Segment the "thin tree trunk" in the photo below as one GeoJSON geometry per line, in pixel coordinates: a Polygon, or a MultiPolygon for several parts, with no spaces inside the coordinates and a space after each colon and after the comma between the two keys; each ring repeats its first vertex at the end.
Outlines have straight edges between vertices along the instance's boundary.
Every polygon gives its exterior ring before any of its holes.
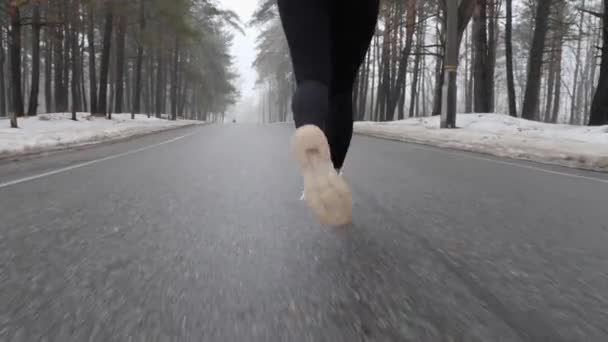
{"type": "Polygon", "coordinates": [[[4,30],[0,28],[0,117],[6,117],[7,113],[6,108],[6,94],[5,73],[5,62],[6,56],[5,58],[4,35],[4,30]]]}
{"type": "Polygon", "coordinates": [[[172,64],[171,77],[170,99],[171,105],[171,120],[176,120],[177,118],[178,96],[177,91],[178,93],[178,72],[179,60],[180,48],[179,39],[176,34],[175,38],[175,42],[173,58],[172,64]]]}
{"type": "Polygon", "coordinates": [[[556,54],[556,58],[557,58],[555,70],[556,77],[554,95],[554,103],[551,116],[549,118],[550,122],[555,123],[558,121],[559,114],[561,101],[561,96],[562,74],[562,48],[563,40],[562,42],[563,36],[562,38],[560,34],[560,38],[558,50],[556,54]]]}
{"type": "Polygon", "coordinates": [[[601,58],[600,71],[598,83],[590,111],[589,125],[594,126],[608,124],[608,44],[608,1],[604,0],[603,27],[603,45],[601,53],[601,58]]]}
{"type": "MultiPolygon", "coordinates": [[[[446,29],[445,26],[441,24],[441,20],[437,20],[436,25],[436,38],[437,52],[435,68],[435,82],[434,84],[435,88],[434,93],[433,110],[432,115],[440,115],[442,107],[441,101],[442,97],[442,93],[444,74],[444,69],[443,64],[444,58],[443,54],[444,52],[442,48],[444,45],[445,40],[444,38],[446,29]]],[[[441,10],[440,6],[437,6],[437,18],[441,18],[441,10]]]]}
{"type": "Polygon", "coordinates": [[[109,77],[109,90],[108,113],[108,119],[112,119],[112,114],[115,113],[115,106],[112,104],[115,104],[116,86],[116,75],[117,77],[116,68],[116,54],[112,53],[110,54],[109,77]]]}
{"type": "Polygon", "coordinates": [[[390,60],[390,30],[386,28],[383,36],[382,59],[382,72],[379,79],[378,108],[379,115],[380,117],[380,121],[387,121],[388,117],[388,109],[387,107],[390,94],[390,69],[391,65],[390,60]]]}
{"type": "Polygon", "coordinates": [[[373,49],[374,58],[371,64],[372,72],[370,101],[369,118],[370,121],[374,121],[375,117],[374,113],[375,105],[376,83],[376,72],[377,56],[378,36],[376,36],[374,40],[373,49]]]}
{"type": "Polygon", "coordinates": [[[157,118],[161,118],[162,108],[163,86],[163,80],[162,73],[164,68],[162,54],[160,50],[158,50],[158,60],[157,64],[156,83],[156,90],[155,99],[156,103],[155,112],[157,118]]]}
{"type": "MultiPolygon", "coordinates": [[[[393,88],[389,97],[388,110],[389,115],[393,114],[400,96],[404,92],[403,88],[405,88],[408,62],[412,47],[414,32],[416,28],[417,8],[416,0],[409,0],[407,3],[406,26],[406,40],[405,45],[401,51],[401,55],[399,61],[399,66],[397,78],[394,89],[393,88]]],[[[399,113],[399,120],[404,119],[404,114],[402,110],[399,113]]]]}
{"type": "Polygon", "coordinates": [[[32,62],[31,89],[28,110],[28,115],[33,116],[37,114],[39,89],[40,73],[40,34],[41,28],[40,7],[40,3],[36,2],[33,4],[32,35],[32,62]]]}
{"type": "Polygon", "coordinates": [[[53,50],[53,40],[50,34],[49,35],[50,29],[45,30],[46,41],[45,51],[46,49],[45,58],[45,107],[47,114],[53,111],[52,81],[53,50]]]}
{"type": "Polygon", "coordinates": [[[23,115],[24,111],[24,107],[21,82],[21,24],[20,9],[14,0],[9,3],[10,33],[9,47],[11,79],[12,87],[12,97],[11,120],[10,124],[12,128],[17,128],[17,117],[23,115]]]}
{"type": "MultiPolygon", "coordinates": [[[[593,98],[592,98],[595,91],[595,82],[597,70],[597,66],[595,52],[596,48],[600,43],[602,30],[601,29],[595,30],[594,41],[589,47],[589,77],[587,78],[585,100],[584,109],[585,117],[584,122],[587,123],[590,119],[590,112],[592,104],[593,98]]],[[[580,113],[578,113],[576,122],[579,122],[580,118],[580,113]]]]}
{"type": "MultiPolygon", "coordinates": [[[[556,41],[557,37],[553,36],[551,39],[551,46],[550,59],[549,64],[547,68],[548,72],[548,76],[546,84],[545,104],[544,117],[544,122],[549,122],[551,116],[553,101],[553,91],[555,88],[556,64],[557,56],[556,52],[557,48],[557,43],[556,41]]],[[[543,119],[539,117],[538,120],[543,119]]]]}
{"type": "MultiPolygon", "coordinates": [[[[89,111],[87,95],[86,89],[85,68],[84,64],[85,64],[84,50],[85,42],[85,38],[84,34],[79,33],[80,39],[78,50],[79,54],[79,68],[78,73],[80,77],[79,84],[80,85],[79,90],[80,96],[82,100],[82,104],[81,111],[85,112],[89,111]]],[[[80,27],[82,30],[82,26],[84,23],[84,21],[80,21],[80,27]]]]}
{"type": "Polygon", "coordinates": [[[471,34],[469,43],[471,47],[471,57],[468,63],[468,70],[465,76],[468,78],[467,87],[467,91],[466,89],[467,96],[465,100],[465,113],[473,113],[473,100],[474,78],[474,73],[475,69],[473,66],[475,63],[475,54],[476,56],[475,47],[475,35],[471,34]]]}
{"type": "Polygon", "coordinates": [[[535,26],[532,44],[530,50],[528,66],[528,72],[524,102],[522,112],[522,118],[530,120],[535,120],[538,116],[537,112],[539,101],[540,86],[544,46],[545,48],[545,40],[548,27],[548,20],[551,4],[551,0],[539,0],[536,11],[535,22],[535,26]]]}
{"type": "MultiPolygon", "coordinates": [[[[140,29],[139,35],[136,61],[135,80],[135,84],[133,105],[133,109],[132,114],[141,112],[140,111],[142,83],[143,49],[143,37],[145,30],[146,23],[145,18],[145,0],[140,0],[139,15],[139,23],[140,29]]],[[[135,115],[132,115],[133,120],[135,115]]],[[[148,109],[145,111],[148,112],[148,109]]]]}
{"type": "Polygon", "coordinates": [[[512,34],[512,0],[506,0],[506,16],[505,39],[505,51],[507,79],[508,102],[509,108],[509,115],[513,117],[517,117],[517,110],[515,88],[514,80],[513,61],[512,34]]]}
{"type": "Polygon", "coordinates": [[[485,82],[487,86],[486,93],[488,98],[489,112],[493,113],[495,110],[495,80],[496,50],[499,32],[498,19],[497,21],[498,6],[501,0],[488,0],[488,50],[486,64],[486,69],[484,73],[486,78],[485,82]]]}
{"type": "Polygon", "coordinates": [[[125,58],[124,77],[124,83],[123,90],[124,94],[123,107],[123,113],[132,113],[132,108],[131,104],[132,100],[131,88],[132,90],[131,69],[130,60],[125,58]]]}
{"type": "MultiPolygon", "coordinates": [[[[424,38],[426,33],[426,20],[419,20],[418,22],[416,31],[417,31],[414,67],[413,72],[413,78],[411,87],[410,92],[410,98],[409,111],[408,115],[410,118],[418,115],[415,111],[417,96],[419,88],[420,78],[420,64],[422,56],[422,47],[424,42],[424,38]]],[[[419,18],[425,17],[423,11],[424,7],[421,1],[418,5],[419,18]]]]}
{"type": "Polygon", "coordinates": [[[71,42],[71,56],[72,78],[71,84],[72,106],[72,120],[77,121],[77,112],[79,108],[80,104],[78,90],[78,83],[79,77],[78,72],[79,68],[78,53],[79,46],[78,46],[77,23],[77,8],[73,14],[71,29],[69,34],[71,42]]]}
{"type": "Polygon", "coordinates": [[[105,9],[105,20],[103,40],[103,46],[101,60],[101,66],[99,90],[98,103],[97,105],[98,113],[105,115],[108,113],[107,102],[108,79],[110,67],[110,57],[112,36],[113,20],[113,5],[112,1],[107,1],[105,9]]]}
{"type": "Polygon", "coordinates": [[[125,49],[126,27],[126,17],[124,14],[120,14],[118,19],[118,23],[117,34],[116,38],[117,42],[115,66],[116,67],[115,74],[116,72],[115,93],[115,113],[123,113],[124,95],[124,85],[125,63],[125,49]]]}
{"type": "Polygon", "coordinates": [[[91,1],[88,5],[89,6],[88,11],[87,36],[88,45],[89,61],[89,86],[90,108],[90,112],[93,114],[99,113],[98,107],[97,92],[96,58],[95,37],[95,2],[91,1]]]}
{"type": "Polygon", "coordinates": [[[473,34],[475,38],[475,53],[474,76],[474,111],[478,113],[487,113],[491,112],[491,86],[488,82],[489,77],[487,74],[490,62],[488,38],[487,33],[487,4],[485,0],[477,0],[473,24],[473,34]]]}
{"type": "Polygon", "coordinates": [[[67,0],[64,0],[61,7],[62,19],[64,23],[63,28],[63,43],[64,51],[62,55],[64,68],[63,67],[62,83],[63,87],[62,90],[63,108],[62,112],[67,112],[71,109],[69,108],[70,86],[71,58],[69,51],[71,50],[71,33],[69,27],[69,22],[72,20],[69,17],[67,0]]]}

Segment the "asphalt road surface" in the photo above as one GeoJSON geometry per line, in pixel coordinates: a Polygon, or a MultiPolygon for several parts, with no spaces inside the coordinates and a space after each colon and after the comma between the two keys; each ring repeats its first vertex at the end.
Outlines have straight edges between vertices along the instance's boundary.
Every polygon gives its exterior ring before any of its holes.
{"type": "Polygon", "coordinates": [[[604,175],[357,136],[345,172],[355,195],[354,225],[338,229],[319,226],[300,199],[301,183],[288,152],[288,140],[292,130],[288,125],[227,125],[182,129],[119,143],[0,164],[0,341],[455,341],[608,341],[608,177],[604,175]]]}

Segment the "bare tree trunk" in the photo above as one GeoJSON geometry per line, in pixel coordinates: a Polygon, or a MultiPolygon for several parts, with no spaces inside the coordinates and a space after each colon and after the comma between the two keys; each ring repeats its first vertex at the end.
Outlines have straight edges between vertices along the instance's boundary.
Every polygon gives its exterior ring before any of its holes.
{"type": "Polygon", "coordinates": [[[543,53],[545,45],[545,40],[548,27],[548,20],[551,4],[551,0],[539,0],[536,11],[535,22],[535,26],[532,43],[530,51],[528,66],[528,77],[522,113],[522,118],[530,120],[535,120],[538,116],[537,112],[539,101],[540,85],[543,57],[543,53]]]}
{"type": "Polygon", "coordinates": [[[99,113],[98,107],[97,92],[97,83],[96,60],[95,37],[95,2],[91,1],[88,5],[89,6],[88,11],[87,36],[88,45],[89,61],[89,82],[90,112],[93,114],[99,113]]]}
{"type": "Polygon", "coordinates": [[[373,60],[371,64],[372,72],[371,87],[369,116],[369,120],[372,121],[375,119],[374,111],[375,105],[376,82],[376,67],[378,55],[377,53],[378,39],[377,35],[374,40],[373,48],[372,46],[374,56],[373,60]]]}
{"type": "Polygon", "coordinates": [[[4,30],[0,26],[0,117],[4,117],[7,115],[6,108],[6,94],[5,73],[5,59],[4,34],[4,30]]]}
{"type": "Polygon", "coordinates": [[[155,110],[156,118],[160,118],[163,110],[162,106],[163,88],[164,84],[163,83],[163,79],[162,74],[164,67],[162,55],[162,51],[158,50],[157,72],[156,75],[156,85],[155,104],[156,102],[155,110]]]}
{"type": "Polygon", "coordinates": [[[113,20],[113,2],[109,0],[106,4],[105,13],[105,20],[103,40],[103,46],[101,60],[100,82],[99,86],[98,107],[97,105],[98,113],[106,115],[108,113],[107,102],[108,79],[110,67],[110,57],[112,36],[113,20]]]}
{"type": "MultiPolygon", "coordinates": [[[[578,24],[579,26],[577,43],[575,53],[575,65],[573,86],[571,102],[570,115],[570,122],[572,123],[574,117],[576,112],[580,110],[580,100],[578,94],[578,86],[580,70],[581,58],[581,52],[583,36],[583,31],[584,17],[585,11],[580,10],[579,16],[579,20],[578,24]]],[[[585,8],[585,0],[582,0],[581,4],[581,8],[585,8]]]]}
{"type": "MultiPolygon", "coordinates": [[[[584,110],[583,110],[585,117],[583,121],[585,123],[589,122],[591,104],[593,100],[591,95],[595,93],[595,83],[597,68],[596,58],[595,54],[596,48],[600,43],[602,36],[601,31],[603,30],[595,30],[594,38],[595,37],[589,47],[588,54],[588,64],[589,68],[587,80],[585,88],[584,105],[584,110]]],[[[581,113],[577,113],[577,120],[574,122],[580,122],[580,117],[581,113]]]]}
{"type": "Polygon", "coordinates": [[[15,1],[11,1],[9,4],[10,34],[9,47],[11,79],[12,87],[12,97],[11,120],[10,124],[12,128],[17,128],[17,117],[23,115],[24,111],[24,106],[22,93],[21,76],[21,24],[20,9],[15,1]]]}
{"type": "Polygon", "coordinates": [[[557,122],[559,115],[561,100],[562,71],[562,59],[563,61],[562,52],[563,36],[560,35],[558,50],[556,53],[556,58],[557,58],[555,70],[556,77],[554,95],[554,103],[551,116],[549,118],[550,122],[555,123],[557,122]]]}
{"type": "Polygon", "coordinates": [[[506,16],[505,39],[505,51],[507,79],[508,100],[509,108],[509,115],[513,117],[517,117],[517,109],[515,87],[514,81],[513,62],[512,33],[512,0],[506,0],[506,16]]]}
{"type": "Polygon", "coordinates": [[[601,53],[601,58],[600,71],[598,83],[590,111],[589,125],[594,126],[608,124],[608,44],[608,1],[604,0],[603,27],[603,45],[601,53]]]}
{"type": "Polygon", "coordinates": [[[499,33],[499,29],[497,15],[501,1],[502,0],[488,0],[488,47],[487,60],[485,73],[487,87],[486,92],[488,94],[489,112],[495,112],[495,78],[496,52],[497,42],[499,33]]]}
{"type": "Polygon", "coordinates": [[[382,59],[382,72],[379,77],[378,109],[380,121],[386,121],[388,118],[388,110],[387,106],[390,94],[390,69],[391,65],[390,60],[390,30],[386,28],[383,36],[382,59]]]}
{"type": "MultiPolygon", "coordinates": [[[[416,0],[409,0],[407,3],[406,26],[406,40],[405,45],[401,51],[401,55],[399,63],[398,73],[394,88],[392,90],[389,97],[388,108],[387,112],[391,116],[394,112],[400,95],[405,87],[407,72],[408,61],[411,53],[414,32],[416,28],[417,9],[416,0]]],[[[399,119],[405,118],[403,112],[400,112],[399,119]]]]}
{"type": "Polygon", "coordinates": [[[115,65],[116,69],[115,98],[115,113],[123,113],[124,97],[123,92],[124,94],[125,56],[125,49],[126,27],[126,18],[124,14],[120,14],[118,18],[118,24],[116,40],[117,40],[117,44],[115,65]]]}
{"type": "Polygon", "coordinates": [[[48,114],[53,111],[52,81],[53,49],[53,41],[49,32],[51,31],[47,29],[45,35],[46,39],[45,54],[45,74],[44,78],[45,94],[44,92],[45,100],[45,109],[48,114]]]}
{"type": "Polygon", "coordinates": [[[63,102],[62,105],[63,109],[62,112],[67,112],[70,110],[69,105],[70,89],[71,57],[69,52],[71,49],[71,36],[69,28],[69,23],[71,20],[70,15],[68,11],[68,5],[67,0],[63,0],[61,3],[61,17],[64,24],[63,27],[63,46],[64,50],[62,55],[63,57],[63,63],[62,88],[62,98],[63,102]]]}
{"type": "Polygon", "coordinates": [[[40,7],[40,3],[36,2],[33,4],[32,35],[32,73],[30,99],[29,97],[28,115],[33,116],[37,114],[39,89],[40,73],[40,34],[41,28],[40,7]]]}
{"type": "MultiPolygon", "coordinates": [[[[436,38],[437,52],[435,68],[435,85],[433,106],[432,115],[440,115],[442,106],[441,102],[442,96],[442,91],[444,75],[443,58],[444,50],[440,47],[444,47],[445,37],[445,24],[443,25],[441,24],[442,20],[436,20],[436,38]]],[[[437,18],[441,18],[441,10],[440,6],[437,6],[437,18]]]]}
{"type": "Polygon", "coordinates": [[[66,100],[62,97],[65,95],[63,90],[64,86],[63,82],[64,80],[63,76],[64,74],[64,61],[63,54],[65,50],[63,44],[63,31],[61,27],[57,27],[55,31],[54,50],[53,64],[54,68],[54,105],[55,103],[54,111],[62,112],[66,110],[64,104],[66,100]]]}
{"type": "MultiPolygon", "coordinates": [[[[556,65],[556,61],[557,57],[556,52],[557,48],[557,44],[555,34],[551,39],[551,46],[550,59],[549,64],[547,68],[548,72],[548,77],[546,85],[546,89],[544,117],[545,122],[549,122],[551,116],[553,101],[553,91],[555,87],[556,65]]],[[[539,117],[539,121],[540,120],[544,118],[539,117]]]]}
{"type": "Polygon", "coordinates": [[[490,47],[488,43],[487,28],[487,4],[485,0],[477,0],[473,24],[473,34],[475,37],[475,55],[474,72],[475,76],[474,81],[474,111],[478,113],[487,113],[491,112],[491,106],[492,96],[491,85],[488,81],[490,77],[487,74],[490,68],[490,58],[489,53],[490,47]]]}
{"type": "Polygon", "coordinates": [[[471,34],[470,44],[471,48],[471,57],[469,62],[468,67],[467,75],[464,76],[468,78],[467,91],[466,89],[467,95],[465,102],[465,113],[473,113],[473,99],[474,79],[474,75],[475,67],[474,69],[475,59],[475,35],[471,34]]]}
{"type": "Polygon", "coordinates": [[[171,120],[177,120],[178,94],[177,95],[178,88],[178,76],[179,58],[180,48],[179,39],[177,35],[174,37],[175,41],[174,51],[173,57],[171,75],[170,97],[171,107],[171,120]]]}
{"type": "Polygon", "coordinates": [[[139,15],[139,27],[140,25],[137,53],[136,61],[135,80],[135,84],[132,117],[134,120],[134,113],[140,113],[142,78],[143,52],[143,35],[144,37],[146,23],[145,18],[145,0],[140,0],[139,15]]]}
{"type": "Polygon", "coordinates": [[[72,120],[77,121],[77,113],[79,106],[78,82],[79,78],[78,72],[79,68],[78,53],[79,48],[78,44],[77,23],[78,20],[77,9],[76,9],[73,14],[71,29],[69,34],[71,42],[71,56],[72,78],[71,86],[72,104],[72,120]]]}
{"type": "MultiPolygon", "coordinates": [[[[426,32],[426,20],[419,20],[417,25],[416,32],[417,30],[415,57],[413,75],[413,79],[410,91],[410,98],[409,111],[408,115],[410,118],[418,115],[418,113],[415,113],[416,106],[418,93],[420,88],[420,67],[422,56],[422,48],[424,43],[424,39],[426,32]]],[[[418,2],[418,16],[421,18],[425,16],[423,2],[418,2]]]]}

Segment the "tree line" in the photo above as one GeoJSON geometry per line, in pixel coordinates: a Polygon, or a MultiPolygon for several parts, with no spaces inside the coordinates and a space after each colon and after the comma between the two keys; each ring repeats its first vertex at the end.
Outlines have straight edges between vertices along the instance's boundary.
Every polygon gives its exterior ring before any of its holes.
{"type": "Polygon", "coordinates": [[[71,112],[75,120],[77,112],[89,112],[94,115],[111,117],[113,113],[146,113],[160,118],[165,112],[173,121],[180,117],[199,120],[220,119],[228,106],[234,103],[238,93],[233,83],[236,77],[231,68],[231,57],[228,52],[234,30],[241,30],[238,17],[232,12],[223,10],[209,0],[9,0],[0,2],[0,116],[11,115],[11,126],[17,127],[17,118],[24,115],[33,116],[41,112],[71,112]]]}
{"type": "MultiPolygon", "coordinates": [[[[527,119],[555,123],[603,125],[608,123],[608,0],[461,0],[458,9],[457,41],[459,59],[457,108],[460,113],[489,113],[498,112],[527,119]]],[[[353,104],[356,120],[384,121],[441,114],[447,34],[446,0],[382,0],[376,33],[358,76],[353,94],[353,104]]],[[[276,0],[261,1],[251,23],[260,28],[255,65],[259,75],[258,85],[262,86],[264,117],[271,121],[281,121],[287,119],[286,93],[295,87],[288,52],[276,7],[276,0]]]]}

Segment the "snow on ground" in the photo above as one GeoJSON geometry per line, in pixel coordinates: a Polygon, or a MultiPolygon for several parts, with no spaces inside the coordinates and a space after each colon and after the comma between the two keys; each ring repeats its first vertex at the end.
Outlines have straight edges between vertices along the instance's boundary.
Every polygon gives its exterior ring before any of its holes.
{"type": "Polygon", "coordinates": [[[608,172],[608,126],[593,127],[551,124],[530,121],[499,114],[459,114],[456,119],[459,129],[447,130],[439,129],[439,117],[414,118],[398,121],[381,123],[373,122],[359,122],[355,124],[355,132],[372,136],[482,153],[511,158],[529,160],[566,166],[608,172]]]}
{"type": "Polygon", "coordinates": [[[102,117],[93,117],[88,113],[77,113],[78,121],[71,121],[71,113],[58,113],[54,114],[42,114],[35,117],[19,118],[19,129],[10,129],[8,120],[0,120],[0,158],[10,156],[33,153],[89,144],[155,132],[178,127],[202,123],[198,121],[183,120],[171,121],[154,118],[149,118],[145,115],[137,114],[135,120],[131,120],[131,114],[112,114],[112,121],[102,117]]]}

